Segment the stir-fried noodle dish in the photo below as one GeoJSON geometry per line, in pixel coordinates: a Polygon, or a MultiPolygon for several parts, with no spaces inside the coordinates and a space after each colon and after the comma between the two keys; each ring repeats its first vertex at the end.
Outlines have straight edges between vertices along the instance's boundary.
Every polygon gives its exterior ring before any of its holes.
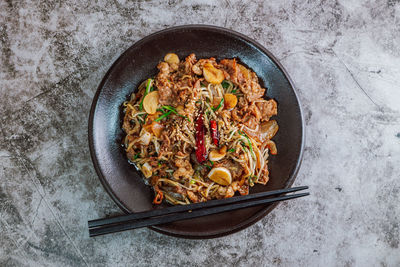
{"type": "Polygon", "coordinates": [[[154,189],[155,195],[153,203],[159,204],[164,200],[172,204],[186,204],[231,197],[237,192],[241,195],[248,195],[250,187],[257,183],[265,185],[269,181],[268,160],[269,154],[275,155],[277,151],[275,143],[271,140],[278,130],[278,123],[270,118],[277,114],[277,103],[274,99],[264,100],[265,89],[260,86],[257,75],[234,59],[223,59],[218,62],[215,58],[197,59],[193,53],[181,61],[175,53],[168,53],[158,65],[158,74],[145,80],[123,105],[124,115],[122,127],[126,135],[123,141],[128,159],[143,173],[145,180],[154,189]]]}

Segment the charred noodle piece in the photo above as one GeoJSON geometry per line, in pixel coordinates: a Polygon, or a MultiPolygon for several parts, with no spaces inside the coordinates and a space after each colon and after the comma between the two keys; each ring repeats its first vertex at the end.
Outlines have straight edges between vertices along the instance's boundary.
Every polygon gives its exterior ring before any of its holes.
{"type": "Polygon", "coordinates": [[[200,114],[196,120],[195,126],[196,132],[196,158],[199,163],[203,163],[206,160],[207,152],[205,144],[205,129],[203,117],[203,114],[200,114]]]}

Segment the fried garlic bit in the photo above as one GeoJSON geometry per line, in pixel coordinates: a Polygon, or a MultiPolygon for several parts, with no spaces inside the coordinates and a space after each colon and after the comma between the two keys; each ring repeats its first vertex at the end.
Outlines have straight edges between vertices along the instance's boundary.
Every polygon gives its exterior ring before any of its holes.
{"type": "Polygon", "coordinates": [[[220,84],[224,79],[225,78],[222,70],[215,68],[212,64],[208,63],[206,63],[203,68],[203,74],[206,81],[210,83],[216,84],[220,84]]]}

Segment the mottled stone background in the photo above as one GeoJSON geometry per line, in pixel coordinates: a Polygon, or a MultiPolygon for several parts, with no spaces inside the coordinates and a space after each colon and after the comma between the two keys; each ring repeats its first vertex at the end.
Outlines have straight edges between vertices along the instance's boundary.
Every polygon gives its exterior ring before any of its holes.
{"type": "Polygon", "coordinates": [[[359,0],[279,1],[230,0],[220,1],[83,1],[0,1],[0,126],[0,266],[124,266],[192,266],[400,266],[400,0],[363,1],[359,0]],[[312,195],[307,198],[280,204],[273,212],[252,227],[227,237],[209,240],[186,240],[164,236],[147,229],[143,229],[90,239],[87,230],[87,220],[120,212],[99,183],[90,159],[87,140],[87,123],[90,104],[100,80],[117,57],[136,41],[153,32],[172,26],[192,23],[214,24],[236,30],[257,40],[278,57],[295,82],[303,105],[306,122],[306,146],[303,163],[295,185],[309,185],[312,195]]]}

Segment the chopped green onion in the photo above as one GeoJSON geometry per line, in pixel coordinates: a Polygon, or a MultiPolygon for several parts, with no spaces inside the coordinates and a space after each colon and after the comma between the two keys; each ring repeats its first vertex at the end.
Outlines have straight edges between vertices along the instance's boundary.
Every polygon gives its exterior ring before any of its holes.
{"type": "Polygon", "coordinates": [[[237,91],[237,89],[235,89],[231,91],[233,92],[231,93],[235,94],[237,91]]]}
{"type": "Polygon", "coordinates": [[[174,107],[168,105],[165,105],[161,107],[163,108],[170,111],[179,116],[185,118],[190,122],[192,121],[186,116],[179,114],[174,107]]]}
{"type": "Polygon", "coordinates": [[[165,113],[164,113],[156,119],[154,120],[157,122],[161,121],[162,119],[168,117],[172,112],[173,111],[169,111],[165,113]]]}
{"type": "Polygon", "coordinates": [[[197,182],[194,180],[190,180],[190,184],[195,184],[197,182]]]}
{"type": "Polygon", "coordinates": [[[238,133],[243,136],[247,139],[250,150],[250,151],[252,154],[253,158],[256,158],[253,150],[252,144],[248,136],[243,132],[239,130],[238,133]]]}
{"type": "Polygon", "coordinates": [[[206,87],[208,85],[204,84],[206,83],[200,82],[200,86],[202,87],[206,87]]]}
{"type": "Polygon", "coordinates": [[[168,105],[164,105],[164,106],[161,107],[168,110],[169,110],[175,113],[177,113],[176,109],[173,107],[168,105]]]}
{"type": "Polygon", "coordinates": [[[150,87],[152,80],[153,79],[148,79],[146,86],[146,88],[143,96],[139,106],[139,110],[142,110],[143,108],[143,103],[145,96],[149,93],[151,88],[150,87]]]}
{"type": "Polygon", "coordinates": [[[138,159],[139,157],[140,159],[140,152],[134,155],[134,160],[138,159]]]}
{"type": "Polygon", "coordinates": [[[224,101],[224,98],[222,98],[219,104],[215,109],[213,106],[212,110],[215,111],[219,110],[222,105],[224,101]]]}
{"type": "Polygon", "coordinates": [[[230,85],[230,83],[225,80],[221,83],[221,86],[224,88],[222,89],[227,89],[230,85]]]}
{"type": "Polygon", "coordinates": [[[231,153],[235,152],[235,149],[229,149],[228,152],[233,152],[231,153]]]}
{"type": "Polygon", "coordinates": [[[203,166],[208,167],[206,168],[212,169],[212,167],[206,164],[203,164],[203,166]]]}
{"type": "Polygon", "coordinates": [[[210,160],[209,161],[211,164],[212,167],[214,164],[214,162],[210,160]]]}

